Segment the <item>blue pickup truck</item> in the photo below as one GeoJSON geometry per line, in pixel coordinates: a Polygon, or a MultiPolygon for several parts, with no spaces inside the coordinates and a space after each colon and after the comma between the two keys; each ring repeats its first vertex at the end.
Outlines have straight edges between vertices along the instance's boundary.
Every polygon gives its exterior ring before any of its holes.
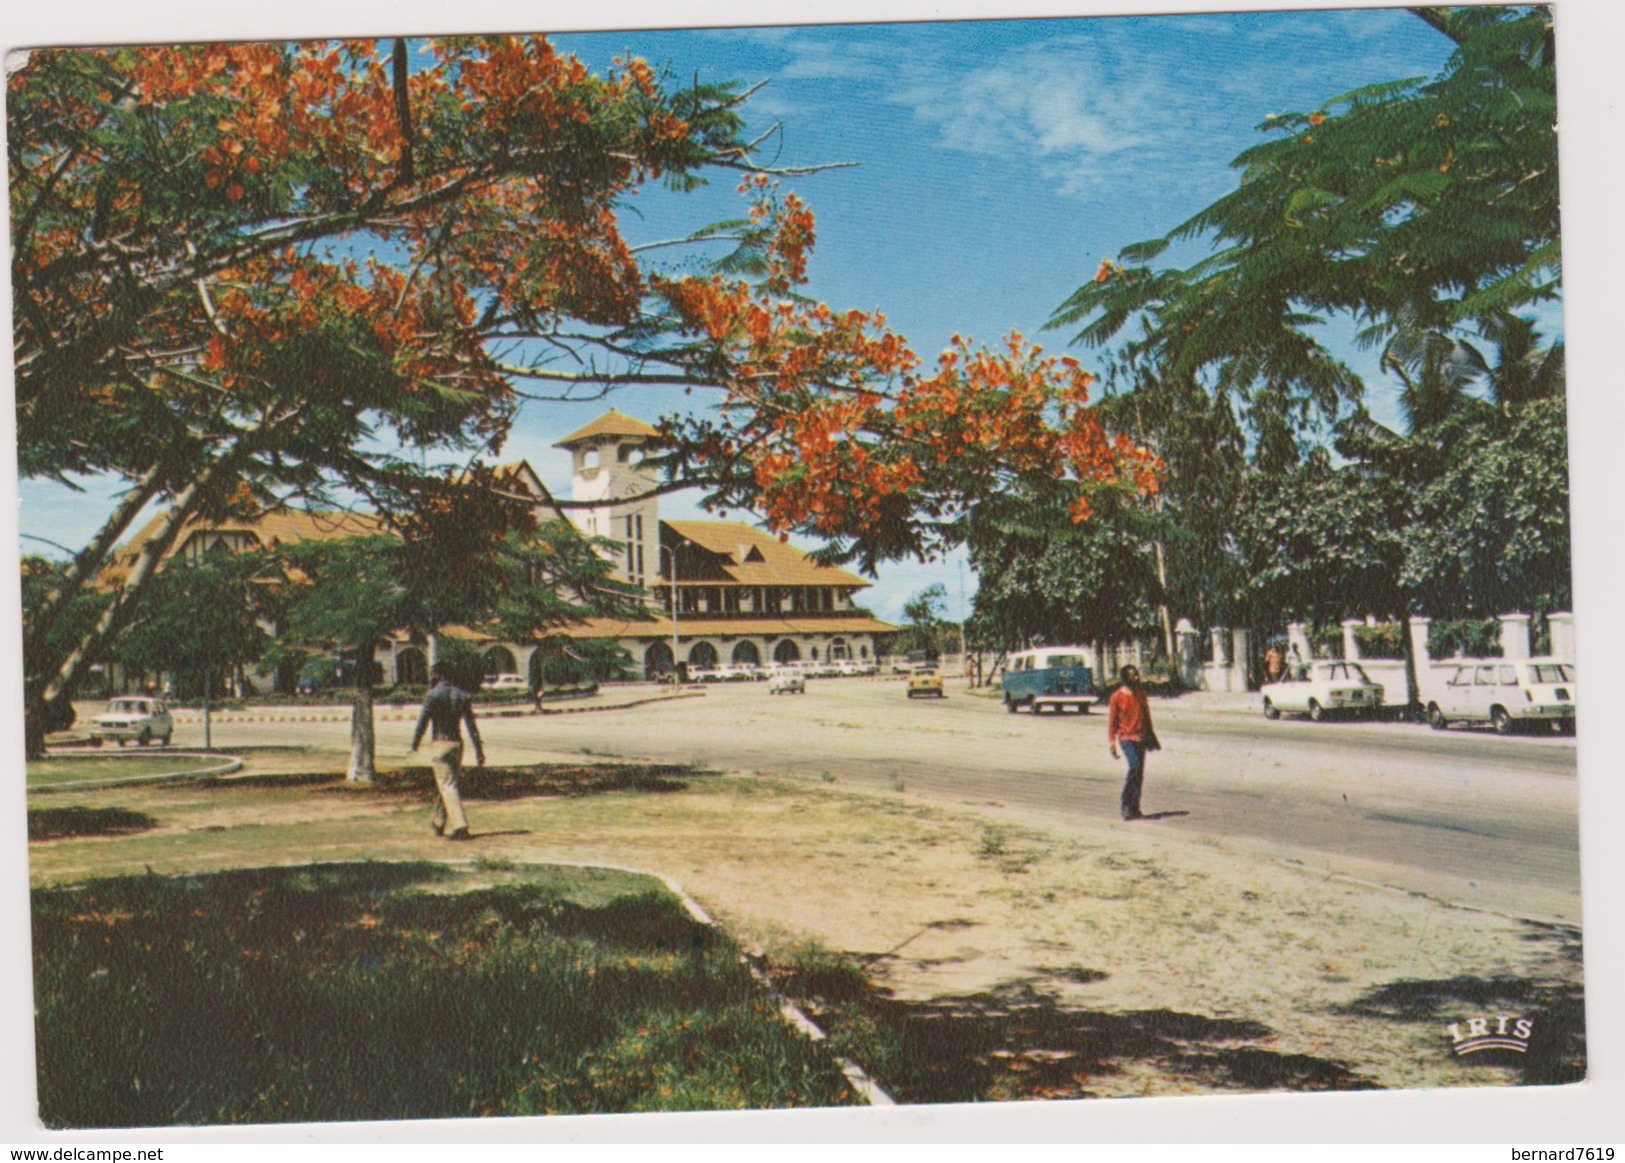
{"type": "Polygon", "coordinates": [[[1009,657],[1002,680],[1003,700],[1007,711],[1014,713],[1023,706],[1035,714],[1048,707],[1062,713],[1069,707],[1075,707],[1085,715],[1098,700],[1089,655],[1082,646],[1051,646],[1019,651],[1009,657]]]}

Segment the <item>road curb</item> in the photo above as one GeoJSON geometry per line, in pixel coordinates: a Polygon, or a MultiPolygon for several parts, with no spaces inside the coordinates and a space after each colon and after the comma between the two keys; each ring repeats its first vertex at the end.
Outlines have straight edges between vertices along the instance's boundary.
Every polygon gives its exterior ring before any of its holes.
{"type": "MultiPolygon", "coordinates": [[[[775,988],[759,966],[765,954],[759,951],[741,954],[741,959],[759,986],[777,1001],[780,1015],[787,1024],[814,1043],[827,1041],[828,1034],[793,1002],[775,988]]],[[[550,860],[545,863],[557,866],[609,870],[658,879],[673,893],[696,922],[724,933],[723,927],[675,880],[661,873],[623,865],[584,861],[550,860]]],[[[831,1054],[853,1088],[871,1106],[896,1106],[895,1100],[854,1061],[838,1054],[831,1054]]],[[[473,864],[475,860],[460,860],[453,862],[473,864]]]]}
{"type": "MultiPolygon", "coordinates": [[[[224,762],[214,766],[178,772],[143,776],[127,776],[96,780],[79,780],[27,788],[28,795],[141,785],[150,783],[171,782],[180,782],[193,779],[214,778],[232,773],[243,767],[244,761],[241,757],[223,756],[224,762]]],[[[83,751],[86,756],[96,756],[98,752],[88,748],[83,751]]]]}
{"type": "Polygon", "coordinates": [[[706,697],[707,691],[699,689],[609,705],[582,707],[572,707],[551,709],[543,707],[533,713],[546,716],[591,713],[617,710],[685,699],[706,697]]]}
{"type": "MultiPolygon", "coordinates": [[[[487,719],[588,713],[624,709],[679,699],[705,697],[707,691],[699,689],[607,705],[551,708],[530,706],[508,707],[497,705],[482,708],[475,703],[476,716],[487,719]]],[[[215,725],[256,725],[278,723],[348,723],[351,718],[350,708],[337,711],[278,713],[259,713],[227,712],[210,715],[210,722],[215,725]]],[[[374,710],[374,722],[415,722],[420,714],[417,710],[395,711],[374,710]]],[[[175,722],[190,725],[202,724],[202,714],[187,713],[173,716],[175,722]]]]}

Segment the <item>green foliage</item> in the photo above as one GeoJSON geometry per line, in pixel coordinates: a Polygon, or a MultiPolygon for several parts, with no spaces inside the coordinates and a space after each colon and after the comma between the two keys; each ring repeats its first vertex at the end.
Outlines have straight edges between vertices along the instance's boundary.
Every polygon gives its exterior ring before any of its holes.
{"type": "Polygon", "coordinates": [[[1311,657],[1318,659],[1332,659],[1341,658],[1343,654],[1343,638],[1340,623],[1312,623],[1306,625],[1306,633],[1309,641],[1311,657]]]}
{"type": "Polygon", "coordinates": [[[911,596],[904,604],[902,615],[902,629],[893,638],[891,649],[896,654],[909,655],[918,653],[934,659],[957,646],[957,628],[945,620],[947,591],[941,583],[935,583],[911,596]]]}
{"type": "Polygon", "coordinates": [[[208,877],[111,879],[34,894],[41,1118],[52,1127],[160,1126],[831,1105],[852,1100],[843,1076],[815,1045],[789,1031],[751,978],[734,946],[692,920],[669,894],[625,890],[598,904],[571,897],[569,877],[470,890],[439,866],[370,864],[235,872],[208,877]]]}
{"type": "Polygon", "coordinates": [[[1335,623],[1352,612],[1384,614],[1404,613],[1404,596],[1397,585],[1404,552],[1403,522],[1397,518],[1402,499],[1390,482],[1352,468],[1334,469],[1326,457],[1315,457],[1290,474],[1275,476],[1256,474],[1247,483],[1236,540],[1248,570],[1243,593],[1244,605],[1266,623],[1281,617],[1335,623]]]}
{"type": "MultiPolygon", "coordinates": [[[[492,602],[483,612],[493,633],[513,641],[545,640],[558,628],[584,623],[595,616],[632,621],[652,618],[639,588],[613,578],[614,567],[607,554],[599,552],[615,544],[607,539],[587,539],[568,521],[552,519],[527,536],[508,535],[492,560],[501,577],[492,602]]],[[[606,674],[619,666],[601,647],[588,648],[606,674]]]]}
{"type": "Polygon", "coordinates": [[[194,562],[175,560],[154,579],[138,618],[124,630],[117,644],[121,662],[135,670],[151,674],[170,673],[177,676],[180,693],[199,690],[208,677],[219,682],[241,666],[252,665],[263,657],[272,642],[259,623],[276,617],[274,562],[263,552],[219,552],[194,562]]]}
{"type": "MultiPolygon", "coordinates": [[[[1569,602],[1566,482],[1561,448],[1563,344],[1542,349],[1526,310],[1560,295],[1555,75],[1550,13],[1543,7],[1416,9],[1459,48],[1441,75],[1372,86],[1264,122],[1268,140],[1237,157],[1238,187],[1162,237],[1127,247],[1056,310],[1051,326],[1075,327],[1078,340],[1101,347],[1139,326],[1144,331],[1124,347],[1139,407],[1183,383],[1221,416],[1232,406],[1248,427],[1255,475],[1241,494],[1212,486],[1240,478],[1181,458],[1180,449],[1224,448],[1222,441],[1177,439],[1164,414],[1128,430],[1170,437],[1157,447],[1169,463],[1169,499],[1201,482],[1212,492],[1218,535],[1200,529],[1201,508],[1176,510],[1169,534],[1170,585],[1181,608],[1270,624],[1284,617],[1399,612],[1412,602],[1438,615],[1475,608],[1549,608],[1569,602]],[[1325,322],[1351,319],[1398,384],[1408,436],[1383,431],[1361,412],[1346,414],[1364,387],[1322,342],[1325,322]],[[1185,590],[1179,535],[1199,546],[1222,548],[1233,531],[1246,577],[1185,590]],[[1301,465],[1305,452],[1339,419],[1339,451],[1360,463],[1356,472],[1301,465]],[[1175,242],[1208,242],[1208,256],[1184,268],[1156,265],[1175,242]],[[1227,589],[1241,599],[1224,611],[1227,589]]],[[[1219,579],[1225,565],[1222,549],[1195,576],[1219,579]]]]}
{"type": "Polygon", "coordinates": [[[405,570],[398,537],[378,536],[306,541],[282,549],[282,560],[293,573],[286,600],[285,631],[290,642],[332,649],[364,647],[363,653],[370,657],[371,647],[397,629],[407,628],[414,603],[407,586],[414,580],[405,570]]]}
{"type": "Polygon", "coordinates": [[[1476,424],[1462,424],[1447,435],[1450,455],[1440,474],[1419,493],[1416,520],[1408,535],[1404,582],[1415,590],[1423,607],[1438,617],[1478,612],[1547,611],[1572,608],[1572,587],[1566,419],[1563,399],[1559,396],[1500,411],[1476,424]]]}
{"type": "Polygon", "coordinates": [[[1132,498],[1106,493],[1097,499],[1093,515],[1087,521],[1073,522],[1064,490],[1034,487],[984,500],[976,508],[970,526],[970,553],[981,582],[973,603],[977,638],[1003,649],[1023,648],[1034,643],[1071,643],[1123,637],[1152,624],[1154,607],[1160,593],[1151,541],[1165,525],[1132,498]]]}
{"type": "Polygon", "coordinates": [[[1421,331],[1499,317],[1556,296],[1560,277],[1555,76],[1549,13],[1541,7],[1446,9],[1437,25],[1460,46],[1441,76],[1368,87],[1327,101],[1318,109],[1274,115],[1260,128],[1272,138],[1238,156],[1239,187],[1156,241],[1124,249],[1121,266],[1079,289],[1055,314],[1055,325],[1083,324],[1080,339],[1103,343],[1134,319],[1150,319],[1153,331],[1147,343],[1175,373],[1216,369],[1221,385],[1245,392],[1270,387],[1288,391],[1281,402],[1307,405],[1326,415],[1359,392],[1358,381],[1318,342],[1313,327],[1326,316],[1349,314],[1389,336],[1402,327],[1421,331]],[[1200,238],[1212,241],[1214,255],[1189,268],[1155,271],[1146,266],[1172,242],[1200,238]]]}
{"type": "MultiPolygon", "coordinates": [[[[112,602],[110,594],[84,589],[74,592],[43,626],[38,623],[50,594],[64,584],[65,567],[48,559],[32,555],[21,559],[21,598],[25,636],[24,671],[30,691],[37,690],[45,678],[44,671],[52,659],[61,658],[83,639],[112,602]]],[[[41,741],[44,734],[65,730],[73,725],[76,717],[71,702],[88,685],[79,674],[66,687],[64,697],[42,705],[32,698],[25,699],[31,730],[37,727],[41,741]]]]}
{"type": "MultiPolygon", "coordinates": [[[[1163,603],[1205,625],[1230,620],[1237,614],[1234,598],[1242,577],[1232,540],[1247,466],[1246,439],[1231,398],[1206,391],[1193,377],[1172,375],[1151,359],[1130,351],[1108,363],[1099,414],[1111,432],[1123,434],[1156,453],[1165,466],[1162,484],[1150,507],[1153,517],[1140,532],[1161,547],[1166,584],[1161,599],[1149,590],[1141,595],[1148,607],[1163,603]]],[[[1109,509],[1094,519],[1110,520],[1116,510],[1109,509]]]]}
{"type": "Polygon", "coordinates": [[[564,685],[623,681],[636,675],[637,668],[629,652],[613,639],[567,639],[560,636],[544,639],[538,650],[538,661],[532,664],[538,671],[544,688],[551,689],[564,685]]]}
{"type": "Polygon", "coordinates": [[[116,807],[97,808],[79,807],[29,809],[27,819],[27,838],[32,841],[54,840],[68,837],[121,835],[150,830],[157,826],[157,821],[144,813],[116,807]]]}
{"type": "Polygon", "coordinates": [[[1404,627],[1401,623],[1382,623],[1374,626],[1360,626],[1355,629],[1355,637],[1362,659],[1400,660],[1405,656],[1404,627]]]}
{"type": "Polygon", "coordinates": [[[485,672],[484,652],[473,643],[461,639],[439,636],[436,643],[436,665],[446,669],[452,682],[465,691],[477,692],[482,684],[485,672]]]}
{"type": "Polygon", "coordinates": [[[1435,660],[1457,657],[1476,658],[1502,657],[1502,650],[1500,641],[1501,625],[1497,619],[1434,620],[1429,624],[1428,653],[1435,660]]]}

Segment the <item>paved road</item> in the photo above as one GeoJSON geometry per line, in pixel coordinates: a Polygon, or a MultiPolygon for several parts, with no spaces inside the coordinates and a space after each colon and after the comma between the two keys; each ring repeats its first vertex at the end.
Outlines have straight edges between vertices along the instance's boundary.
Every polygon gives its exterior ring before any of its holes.
{"type": "MultiPolygon", "coordinates": [[[[1575,745],[1562,737],[1517,737],[1389,723],[1269,722],[1234,696],[1197,696],[1153,705],[1164,750],[1150,758],[1144,810],[1171,815],[1131,826],[1114,821],[1122,767],[1106,753],[1103,715],[1007,715],[1000,704],[950,685],[947,699],[908,701],[897,681],[827,680],[811,683],[805,696],[771,696],[762,684],[721,685],[702,698],[602,713],[487,720],[483,727],[493,762],[540,760],[583,754],[683,762],[819,780],[946,801],[997,816],[1076,828],[1152,827],[1191,842],[1223,845],[1496,910],[1579,922],[1579,880],[1575,745]]],[[[233,726],[217,733],[217,743],[285,741],[290,728],[233,726]]],[[[403,752],[409,725],[380,723],[380,749],[385,762],[403,752]]],[[[344,728],[314,723],[294,730],[336,745],[344,728]]]]}

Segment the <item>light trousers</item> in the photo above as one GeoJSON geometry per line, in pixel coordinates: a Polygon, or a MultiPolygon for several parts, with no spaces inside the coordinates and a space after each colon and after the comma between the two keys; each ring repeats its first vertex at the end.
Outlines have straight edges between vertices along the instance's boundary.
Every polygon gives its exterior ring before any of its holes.
{"type": "Polygon", "coordinates": [[[439,794],[431,821],[436,829],[451,832],[467,828],[468,824],[461,800],[458,785],[463,749],[461,741],[431,741],[426,753],[433,771],[439,794]]]}

